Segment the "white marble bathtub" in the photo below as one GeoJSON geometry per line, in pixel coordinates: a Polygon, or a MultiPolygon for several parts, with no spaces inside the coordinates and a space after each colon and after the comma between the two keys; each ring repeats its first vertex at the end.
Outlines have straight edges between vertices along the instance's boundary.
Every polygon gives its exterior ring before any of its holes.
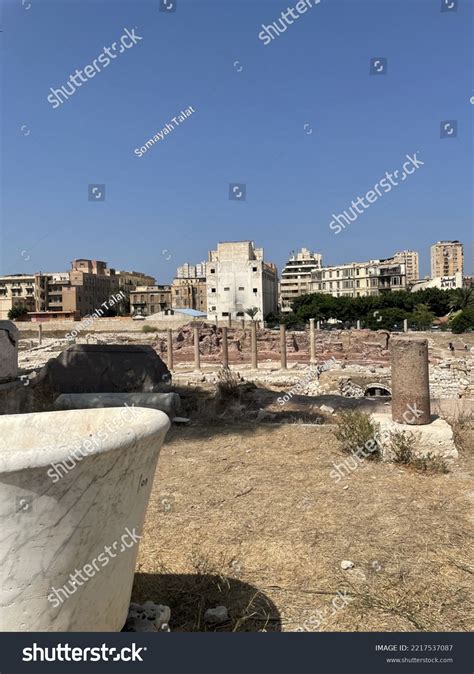
{"type": "Polygon", "coordinates": [[[105,408],[0,416],[0,631],[120,631],[126,619],[141,532],[160,449],[170,424],[167,416],[160,411],[142,408],[105,408]]]}

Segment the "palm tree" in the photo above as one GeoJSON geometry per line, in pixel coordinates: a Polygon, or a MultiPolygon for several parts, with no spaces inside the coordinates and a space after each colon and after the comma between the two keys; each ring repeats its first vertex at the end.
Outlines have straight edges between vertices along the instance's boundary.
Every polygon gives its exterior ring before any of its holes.
{"type": "Polygon", "coordinates": [[[454,311],[467,309],[468,308],[474,306],[474,291],[473,287],[468,287],[464,288],[460,288],[456,289],[454,294],[450,301],[450,308],[454,311]]]}
{"type": "Polygon", "coordinates": [[[245,314],[246,314],[253,320],[254,320],[256,315],[259,311],[258,307],[252,307],[245,310],[245,314]]]}

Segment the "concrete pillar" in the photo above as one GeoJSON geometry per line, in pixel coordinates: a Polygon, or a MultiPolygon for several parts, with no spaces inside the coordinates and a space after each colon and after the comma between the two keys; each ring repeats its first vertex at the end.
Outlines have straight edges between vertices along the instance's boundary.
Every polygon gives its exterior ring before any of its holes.
{"type": "Polygon", "coordinates": [[[199,330],[198,326],[193,328],[194,336],[194,362],[195,370],[201,370],[200,363],[199,339],[199,330]]]}
{"type": "Polygon", "coordinates": [[[222,362],[223,368],[227,368],[229,367],[228,356],[228,346],[227,331],[227,327],[223,327],[222,330],[222,362]]]}
{"type": "Polygon", "coordinates": [[[421,425],[431,423],[430,408],[429,377],[428,358],[428,341],[424,339],[392,338],[390,342],[391,362],[392,404],[392,419],[396,422],[411,425],[421,425]]]}
{"type": "Polygon", "coordinates": [[[232,326],[232,317],[230,313],[229,312],[228,319],[228,327],[231,328],[232,326]]]}
{"type": "Polygon", "coordinates": [[[406,319],[404,319],[403,324],[403,330],[405,333],[408,332],[408,320],[406,319]]]}
{"type": "Polygon", "coordinates": [[[321,329],[321,325],[319,319],[317,322],[317,330],[319,331],[321,329]]]}
{"type": "Polygon", "coordinates": [[[255,321],[252,321],[251,326],[251,355],[252,369],[258,369],[257,346],[257,326],[255,321]]]}
{"type": "Polygon", "coordinates": [[[169,370],[172,371],[173,369],[173,358],[172,337],[172,329],[168,329],[167,332],[167,365],[169,370]]]}
{"type": "Polygon", "coordinates": [[[286,340],[286,325],[280,323],[280,343],[281,365],[281,369],[287,370],[287,363],[286,340]]]}
{"type": "Polygon", "coordinates": [[[40,323],[38,326],[38,345],[41,346],[42,344],[42,326],[40,323]]]}
{"type": "Polygon", "coordinates": [[[315,336],[315,321],[314,317],[309,319],[310,327],[310,364],[316,364],[316,359],[315,336]]]}
{"type": "Polygon", "coordinates": [[[357,330],[360,330],[361,328],[361,324],[360,320],[357,320],[356,327],[357,330]]]}

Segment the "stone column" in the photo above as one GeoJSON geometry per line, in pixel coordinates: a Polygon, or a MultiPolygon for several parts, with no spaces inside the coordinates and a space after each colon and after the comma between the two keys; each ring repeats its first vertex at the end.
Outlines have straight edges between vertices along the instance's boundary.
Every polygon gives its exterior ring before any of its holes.
{"type": "Polygon", "coordinates": [[[408,332],[408,320],[406,319],[404,319],[403,324],[403,330],[405,333],[408,332]]]}
{"type": "Polygon", "coordinates": [[[317,330],[319,331],[321,329],[321,325],[319,319],[317,322],[317,330]]]}
{"type": "Polygon", "coordinates": [[[428,341],[424,339],[392,338],[390,342],[391,362],[392,404],[392,419],[396,422],[411,425],[423,425],[431,422],[430,409],[429,376],[428,359],[428,341]]]}
{"type": "Polygon", "coordinates": [[[310,364],[316,364],[316,359],[315,336],[315,321],[314,317],[309,319],[310,327],[310,364]]]}
{"type": "Polygon", "coordinates": [[[241,328],[244,329],[245,329],[245,319],[241,319],[241,328]]]}
{"type": "Polygon", "coordinates": [[[253,369],[258,369],[257,346],[257,326],[255,321],[253,320],[251,323],[251,359],[253,369]]]}
{"type": "Polygon", "coordinates": [[[223,327],[222,330],[222,362],[223,368],[227,368],[229,367],[228,356],[228,346],[227,331],[227,327],[223,327]]]}
{"type": "Polygon", "coordinates": [[[193,328],[194,336],[194,362],[195,370],[201,370],[200,363],[199,339],[199,330],[198,326],[193,328]]]}
{"type": "Polygon", "coordinates": [[[229,313],[228,318],[228,327],[231,328],[232,326],[232,318],[231,313],[229,313]]]}
{"type": "Polygon", "coordinates": [[[361,324],[360,320],[357,320],[356,327],[357,330],[360,330],[361,328],[361,324]]]}
{"type": "Polygon", "coordinates": [[[167,332],[167,365],[170,372],[173,370],[173,357],[172,336],[172,329],[168,329],[167,332]]]}
{"type": "Polygon", "coordinates": [[[286,325],[280,323],[280,343],[281,365],[281,369],[287,370],[287,363],[286,340],[286,325]]]}
{"type": "Polygon", "coordinates": [[[38,345],[41,346],[42,344],[42,326],[40,323],[38,326],[38,345]]]}
{"type": "Polygon", "coordinates": [[[218,325],[218,316],[216,313],[215,318],[215,324],[217,328],[218,325]]]}

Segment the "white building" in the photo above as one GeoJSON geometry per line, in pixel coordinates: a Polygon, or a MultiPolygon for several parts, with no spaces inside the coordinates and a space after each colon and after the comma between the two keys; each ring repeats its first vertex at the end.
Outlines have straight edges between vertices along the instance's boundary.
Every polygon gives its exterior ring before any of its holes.
{"type": "Polygon", "coordinates": [[[280,284],[280,296],[281,312],[290,312],[292,303],[295,298],[310,292],[312,272],[321,269],[322,259],[321,254],[313,252],[306,248],[302,248],[298,253],[292,252],[287,263],[283,269],[280,284]]]}
{"type": "Polygon", "coordinates": [[[392,258],[382,260],[372,260],[368,262],[360,262],[348,263],[327,267],[323,267],[319,270],[312,273],[311,292],[330,294],[337,297],[359,297],[375,295],[389,291],[406,290],[406,272],[404,263],[397,262],[392,258]]]}
{"type": "Polygon", "coordinates": [[[216,250],[209,252],[209,260],[206,264],[207,294],[207,313],[209,318],[217,316],[219,320],[224,317],[241,318],[246,317],[245,310],[255,307],[259,310],[255,317],[258,321],[264,319],[268,313],[277,311],[278,287],[277,269],[275,265],[265,262],[263,248],[256,248],[252,241],[241,241],[237,242],[219,242],[216,250]]]}

